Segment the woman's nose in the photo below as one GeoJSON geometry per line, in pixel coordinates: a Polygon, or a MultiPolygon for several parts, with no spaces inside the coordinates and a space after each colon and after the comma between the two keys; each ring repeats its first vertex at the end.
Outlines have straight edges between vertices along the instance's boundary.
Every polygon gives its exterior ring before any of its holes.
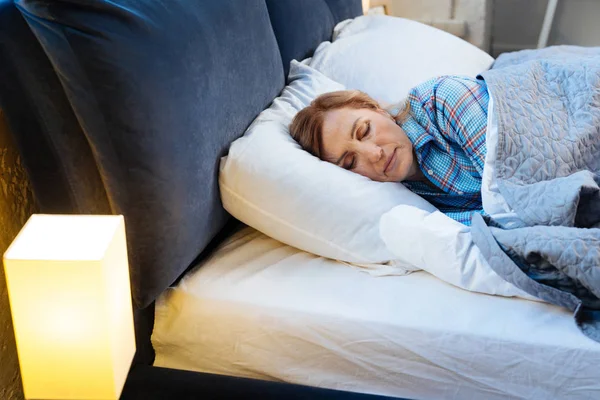
{"type": "Polygon", "coordinates": [[[378,146],[374,145],[373,146],[369,148],[368,158],[370,162],[374,164],[380,161],[383,156],[384,153],[382,148],[378,146]]]}

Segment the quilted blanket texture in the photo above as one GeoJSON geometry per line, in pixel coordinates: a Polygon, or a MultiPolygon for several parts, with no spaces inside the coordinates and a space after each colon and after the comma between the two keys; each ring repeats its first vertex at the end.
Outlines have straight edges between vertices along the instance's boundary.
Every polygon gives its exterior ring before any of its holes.
{"type": "Polygon", "coordinates": [[[492,218],[474,215],[472,223],[472,237],[496,273],[519,288],[550,303],[566,307],[574,312],[576,323],[588,337],[600,343],[600,48],[585,48],[570,46],[559,46],[538,50],[530,50],[500,55],[491,70],[482,73],[494,100],[494,111],[498,122],[498,144],[496,150],[495,177],[500,192],[516,217],[512,224],[503,226],[492,218]]]}

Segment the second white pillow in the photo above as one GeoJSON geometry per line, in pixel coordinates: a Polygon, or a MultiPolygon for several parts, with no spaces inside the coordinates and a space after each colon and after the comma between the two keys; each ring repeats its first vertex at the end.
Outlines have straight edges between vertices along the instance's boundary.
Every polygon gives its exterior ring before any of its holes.
{"type": "Polygon", "coordinates": [[[390,16],[362,16],[351,20],[342,22],[336,26],[333,43],[324,41],[316,50],[310,65],[332,79],[343,84],[348,88],[362,90],[380,102],[394,104],[403,100],[411,88],[433,77],[444,75],[462,75],[474,77],[489,68],[494,60],[490,55],[467,42],[446,32],[418,22],[390,16]]]}

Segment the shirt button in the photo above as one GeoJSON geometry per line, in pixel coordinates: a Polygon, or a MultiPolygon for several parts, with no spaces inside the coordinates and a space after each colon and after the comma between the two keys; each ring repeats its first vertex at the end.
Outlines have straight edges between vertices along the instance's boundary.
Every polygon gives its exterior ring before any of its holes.
{"type": "Polygon", "coordinates": [[[429,169],[427,172],[429,173],[427,174],[433,175],[434,171],[433,173],[433,170],[429,169]]]}

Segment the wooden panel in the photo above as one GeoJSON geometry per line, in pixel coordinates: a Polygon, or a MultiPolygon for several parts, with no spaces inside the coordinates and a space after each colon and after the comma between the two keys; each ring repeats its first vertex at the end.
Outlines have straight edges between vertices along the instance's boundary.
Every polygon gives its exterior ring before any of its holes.
{"type": "MultiPolygon", "coordinates": [[[[11,137],[2,110],[0,110],[0,248],[2,255],[28,218],[35,210],[33,198],[28,180],[17,150],[11,137]]],[[[23,399],[23,396],[13,330],[3,268],[0,269],[0,399],[9,400],[23,399]]]]}

